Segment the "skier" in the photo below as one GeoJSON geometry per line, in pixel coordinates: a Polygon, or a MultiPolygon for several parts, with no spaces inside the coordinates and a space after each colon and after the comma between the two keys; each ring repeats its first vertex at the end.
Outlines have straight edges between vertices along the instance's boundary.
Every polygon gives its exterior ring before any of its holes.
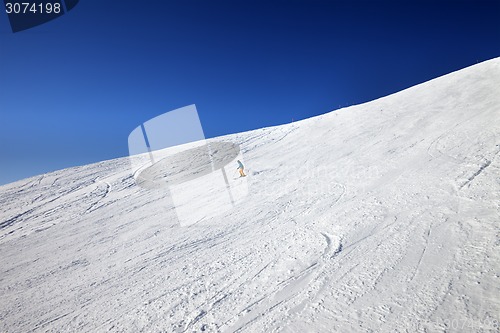
{"type": "Polygon", "coordinates": [[[237,160],[238,166],[237,170],[239,171],[240,175],[240,177],[244,177],[247,175],[244,172],[244,167],[241,161],[239,160],[237,160]]]}

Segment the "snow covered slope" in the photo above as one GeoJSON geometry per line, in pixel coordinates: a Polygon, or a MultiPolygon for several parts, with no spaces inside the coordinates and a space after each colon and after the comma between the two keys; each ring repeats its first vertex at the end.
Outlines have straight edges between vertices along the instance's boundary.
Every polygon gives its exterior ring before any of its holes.
{"type": "MultiPolygon", "coordinates": [[[[218,138],[240,144],[248,171],[248,195],[242,205],[188,227],[179,227],[168,191],[142,189],[135,184],[126,158],[58,171],[0,187],[0,332],[425,332],[497,332],[500,315],[500,57],[425,83],[390,96],[295,123],[218,138]]],[[[208,200],[205,189],[192,189],[196,200],[208,200]]]]}

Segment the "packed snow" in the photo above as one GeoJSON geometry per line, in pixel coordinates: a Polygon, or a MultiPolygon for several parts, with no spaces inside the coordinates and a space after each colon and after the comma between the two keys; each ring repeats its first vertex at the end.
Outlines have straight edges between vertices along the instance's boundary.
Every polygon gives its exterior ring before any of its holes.
{"type": "MultiPolygon", "coordinates": [[[[180,225],[170,189],[138,187],[129,157],[49,173],[0,187],[0,332],[500,332],[500,58],[487,61],[379,99],[298,122],[213,139],[238,145],[244,158],[246,178],[228,177],[232,187],[243,181],[248,190],[242,202],[188,226],[180,225]]],[[[210,208],[213,197],[228,189],[191,187],[191,201],[210,208]]],[[[235,164],[228,164],[228,170],[237,173],[235,164]]]]}

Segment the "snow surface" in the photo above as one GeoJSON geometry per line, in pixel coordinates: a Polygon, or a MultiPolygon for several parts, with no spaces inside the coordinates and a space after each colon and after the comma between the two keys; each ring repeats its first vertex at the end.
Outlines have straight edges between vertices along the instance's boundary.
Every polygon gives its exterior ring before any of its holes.
{"type": "MultiPolygon", "coordinates": [[[[500,58],[496,58],[380,99],[298,122],[217,138],[240,145],[247,169],[248,193],[243,204],[187,227],[179,226],[172,201],[165,189],[144,189],[135,184],[127,157],[54,172],[0,187],[0,332],[408,332],[499,332],[500,300],[500,58]]],[[[192,188],[196,201],[210,203],[210,189],[192,188]]]]}

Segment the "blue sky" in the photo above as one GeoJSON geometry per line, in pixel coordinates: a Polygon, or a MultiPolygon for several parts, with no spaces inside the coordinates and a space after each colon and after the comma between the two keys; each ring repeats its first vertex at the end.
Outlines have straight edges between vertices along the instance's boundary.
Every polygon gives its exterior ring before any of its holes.
{"type": "Polygon", "coordinates": [[[187,105],[196,104],[206,136],[211,137],[285,123],[314,116],[345,106],[362,103],[500,55],[500,1],[302,1],[298,0],[262,1],[207,1],[119,0],[112,1],[82,0],[73,10],[53,21],[15,34],[11,32],[6,14],[0,12],[0,119],[3,126],[0,132],[0,184],[59,169],[128,155],[127,136],[137,125],[162,113],[187,105]]]}

